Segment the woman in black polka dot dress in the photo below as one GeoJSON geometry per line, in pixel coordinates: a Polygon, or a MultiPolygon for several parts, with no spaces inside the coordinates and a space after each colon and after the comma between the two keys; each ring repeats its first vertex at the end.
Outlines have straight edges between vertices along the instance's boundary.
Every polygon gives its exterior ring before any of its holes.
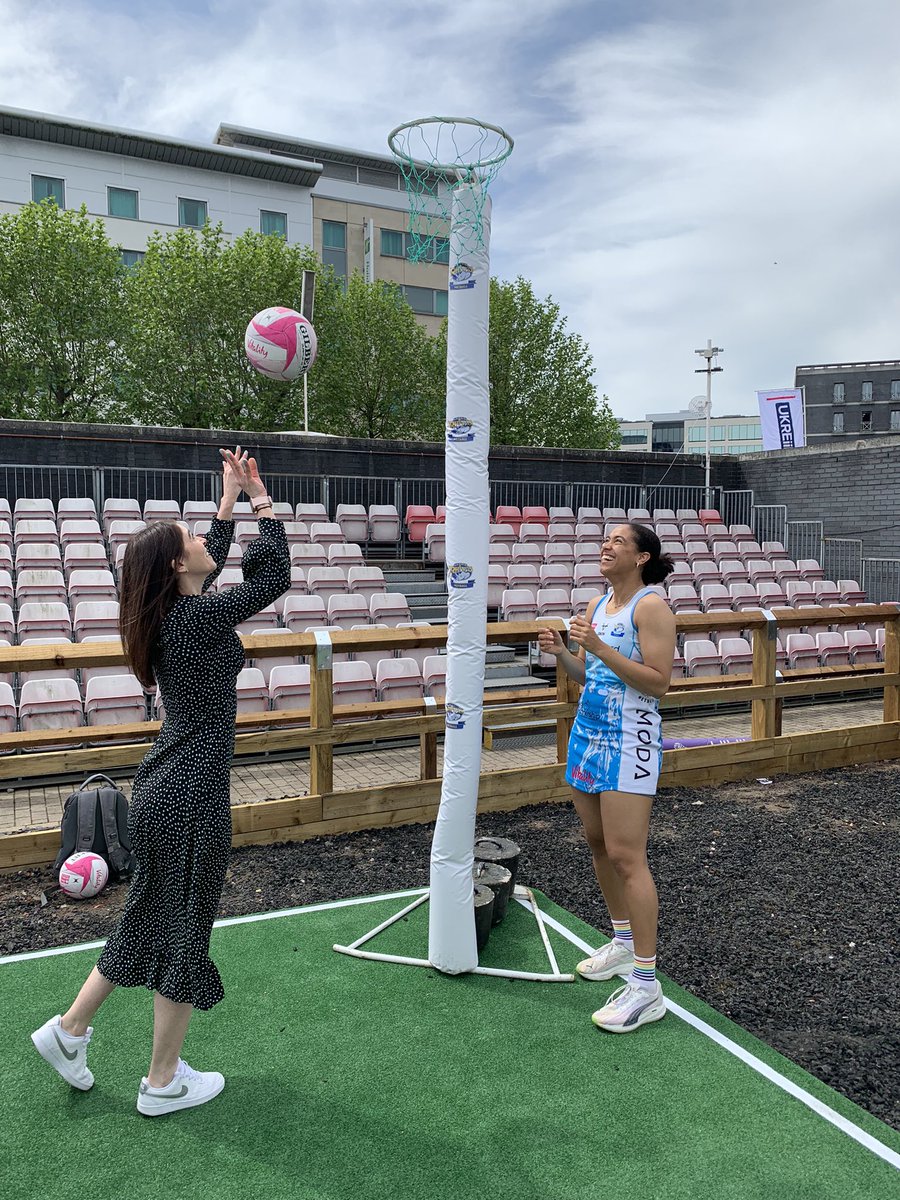
{"type": "Polygon", "coordinates": [[[137,865],[119,923],[74,1004],[64,1016],[53,1018],[32,1035],[39,1052],[73,1085],[86,1091],[94,1080],[85,1063],[91,1018],[115,986],[144,986],[154,991],[154,1038],[150,1070],[139,1087],[138,1110],[149,1116],[204,1103],[225,1086],[220,1072],[195,1072],[179,1057],[193,1009],[207,1010],[223,998],[222,982],[208,952],[231,845],[229,776],[235,737],[236,679],[245,658],[235,627],[271,603],[291,586],[290,557],[283,525],[276,521],[256,464],[238,449],[224,452],[223,500],[207,537],[190,537],[182,524],[154,522],[130,541],[122,568],[121,625],[128,664],[146,686],[157,680],[166,717],[158,738],[134,775],[129,827],[137,865]],[[244,583],[214,595],[205,592],[225,563],[234,532],[231,511],[242,489],[247,492],[259,523],[259,537],[246,548],[242,564],[244,583]]]}

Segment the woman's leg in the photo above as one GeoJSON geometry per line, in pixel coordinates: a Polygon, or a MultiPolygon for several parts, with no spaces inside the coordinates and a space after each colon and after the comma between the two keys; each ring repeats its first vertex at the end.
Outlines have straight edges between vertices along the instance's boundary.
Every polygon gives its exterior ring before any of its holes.
{"type": "Polygon", "coordinates": [[[158,993],[154,993],[154,1026],[152,1059],[147,1078],[151,1088],[164,1088],[172,1081],[193,1012],[193,1006],[188,1003],[174,1003],[158,993]]]}
{"type": "Polygon", "coordinates": [[[599,798],[600,819],[605,847],[605,856],[617,880],[615,897],[621,897],[632,929],[635,954],[641,958],[652,958],[656,952],[658,913],[657,891],[647,861],[647,845],[650,814],[654,797],[620,792],[603,792],[599,798]]]}
{"type": "Polygon", "coordinates": [[[64,1031],[73,1036],[84,1036],[94,1016],[102,1004],[117,986],[107,979],[94,967],[79,992],[74,1002],[61,1019],[61,1025],[64,1031]]]}
{"type": "Polygon", "coordinates": [[[575,808],[580,818],[588,845],[591,851],[594,871],[611,919],[619,922],[628,921],[630,916],[622,882],[609,857],[604,834],[600,795],[584,793],[572,788],[575,808]]]}

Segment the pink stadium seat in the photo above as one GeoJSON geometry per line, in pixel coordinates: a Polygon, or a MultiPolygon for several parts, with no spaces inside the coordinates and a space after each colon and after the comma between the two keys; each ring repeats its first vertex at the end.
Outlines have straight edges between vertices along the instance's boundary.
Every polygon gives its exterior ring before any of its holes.
{"type": "Polygon", "coordinates": [[[119,610],[119,602],[107,601],[82,601],[75,608],[73,618],[73,628],[75,640],[81,642],[88,635],[104,636],[116,640],[120,637],[118,624],[119,610]]]}
{"type": "Polygon", "coordinates": [[[112,572],[108,570],[75,570],[70,577],[68,587],[68,603],[73,612],[77,604],[83,600],[114,601],[118,599],[115,582],[112,572]]]}
{"type": "Polygon", "coordinates": [[[697,511],[693,509],[686,508],[684,509],[677,509],[675,513],[676,521],[681,527],[686,522],[700,523],[697,511]]]}
{"type": "Polygon", "coordinates": [[[677,614],[683,612],[697,612],[701,611],[700,601],[693,586],[684,584],[674,584],[668,588],[668,600],[673,613],[677,614]]]}
{"type": "Polygon", "coordinates": [[[816,559],[802,559],[797,561],[797,568],[800,573],[801,579],[809,583],[819,580],[824,580],[824,570],[816,559]]]}
{"type": "MultiPolygon", "coordinates": [[[[359,661],[352,662],[335,662],[333,668],[333,693],[335,706],[372,703],[376,700],[376,685],[371,669],[366,663],[359,661]]],[[[360,719],[356,717],[348,719],[360,719]]]]}
{"type": "Polygon", "coordinates": [[[508,544],[504,542],[493,542],[489,544],[489,562],[504,565],[508,565],[512,560],[512,547],[508,544]]]}
{"type": "Polygon", "coordinates": [[[295,519],[303,522],[309,525],[313,522],[328,522],[328,517],[327,510],[323,504],[314,502],[307,503],[297,503],[295,511],[295,519]]]}
{"type": "Polygon", "coordinates": [[[14,600],[15,594],[12,582],[12,577],[9,571],[5,570],[0,570],[0,603],[11,606],[14,600]]]}
{"type": "Polygon", "coordinates": [[[76,570],[106,570],[110,566],[105,546],[94,543],[79,543],[67,545],[64,551],[63,560],[65,577],[70,578],[72,572],[76,570]]]}
{"type": "Polygon", "coordinates": [[[619,525],[627,521],[627,513],[625,509],[621,507],[609,506],[604,506],[602,511],[605,524],[619,525]]]}
{"type": "Polygon", "coordinates": [[[70,640],[72,633],[72,621],[67,603],[51,602],[27,602],[19,606],[17,621],[17,634],[19,642],[28,637],[55,638],[63,640],[70,640]]]}
{"type": "Polygon", "coordinates": [[[785,647],[789,665],[791,669],[806,669],[819,667],[818,649],[814,638],[808,634],[798,633],[791,633],[785,637],[785,647]]]}
{"type": "Polygon", "coordinates": [[[512,547],[512,565],[530,564],[538,568],[544,563],[544,549],[539,543],[535,542],[515,543],[512,547]]]}
{"type": "Polygon", "coordinates": [[[503,591],[508,587],[508,579],[507,568],[500,564],[490,563],[488,569],[487,592],[487,608],[492,609],[499,609],[501,603],[503,591]]]}
{"type": "Polygon", "coordinates": [[[698,559],[692,565],[692,570],[695,586],[700,587],[705,583],[721,583],[721,574],[718,565],[710,559],[698,559]]]}
{"type": "Polygon", "coordinates": [[[325,546],[344,542],[344,537],[340,526],[334,522],[312,522],[309,526],[311,544],[325,546]]]}
{"type": "Polygon", "coordinates": [[[285,626],[291,633],[303,632],[311,628],[324,626],[327,622],[327,612],[325,602],[320,595],[310,595],[300,596],[288,595],[285,601],[282,617],[285,626]]]}
{"type": "Polygon", "coordinates": [[[816,646],[820,662],[823,667],[850,666],[850,651],[842,634],[838,632],[821,632],[815,635],[816,646]]]}
{"type": "Polygon", "coordinates": [[[370,596],[370,617],[372,624],[385,624],[391,627],[395,627],[401,623],[411,621],[411,616],[405,595],[394,593],[383,593],[370,596]]]}
{"type": "MultiPolygon", "coordinates": [[[[435,654],[435,646],[422,645],[405,647],[397,652],[397,657],[401,657],[414,660],[422,671],[425,657],[435,654]]],[[[412,621],[399,623],[395,628],[402,629],[410,629],[433,628],[432,623],[425,620],[410,620],[412,621]]]]}
{"type": "Polygon", "coordinates": [[[539,588],[558,588],[564,590],[568,596],[574,585],[574,570],[572,564],[561,562],[544,563],[539,569],[539,588]]]}
{"type": "Polygon", "coordinates": [[[183,519],[193,534],[195,530],[195,523],[201,520],[211,520],[217,515],[217,506],[215,501],[189,501],[184,502],[182,510],[183,519]]]}
{"type": "Polygon", "coordinates": [[[750,526],[742,523],[732,523],[727,527],[730,538],[736,542],[743,538],[751,539],[756,536],[750,526]]]}
{"type": "Polygon", "coordinates": [[[816,596],[811,585],[801,580],[788,579],[785,584],[785,590],[789,604],[795,608],[803,604],[815,604],[816,596]]]}
{"type": "Polygon", "coordinates": [[[732,582],[748,581],[748,573],[747,569],[739,559],[722,558],[717,560],[720,573],[723,581],[726,585],[732,582]]]}
{"type": "Polygon", "coordinates": [[[756,585],[762,607],[769,609],[781,607],[788,607],[787,597],[782,587],[776,583],[763,581],[756,585]]]}
{"type": "Polygon", "coordinates": [[[140,505],[136,500],[128,498],[109,498],[104,503],[102,513],[102,526],[108,532],[111,524],[116,521],[140,522],[142,518],[140,505]]]}
{"type": "Polygon", "coordinates": [[[369,510],[369,542],[377,544],[397,544],[400,539],[400,519],[396,507],[392,505],[370,505],[369,510]]]}
{"type": "MultiPolygon", "coordinates": [[[[522,506],[522,524],[539,524],[543,525],[546,531],[550,520],[548,511],[545,506],[522,506]]],[[[528,540],[523,537],[519,540],[528,540]]]]}
{"type": "MultiPolygon", "coordinates": [[[[45,602],[68,603],[68,595],[64,578],[62,572],[56,570],[20,571],[17,577],[15,587],[16,604],[20,605],[31,602],[45,602]]],[[[8,574],[4,572],[8,579],[8,574]]]]}
{"type": "Polygon", "coordinates": [[[540,588],[537,593],[537,618],[552,617],[568,618],[571,614],[570,590],[565,588],[551,587],[547,588],[540,588]]]}
{"type": "Polygon", "coordinates": [[[779,541],[763,541],[762,544],[763,557],[767,558],[770,562],[777,559],[787,559],[787,552],[783,544],[779,541]]]}
{"type": "Polygon", "coordinates": [[[536,591],[526,589],[512,588],[504,591],[501,600],[502,621],[526,621],[536,619],[537,613],[536,591]]]}
{"type": "Polygon", "coordinates": [[[69,545],[78,544],[94,544],[103,547],[105,556],[105,543],[103,533],[99,524],[96,520],[65,520],[60,527],[59,542],[64,554],[69,545]]]}
{"type": "Polygon", "coordinates": [[[426,657],[422,670],[425,695],[433,697],[438,700],[443,700],[446,695],[446,681],[447,663],[446,656],[437,654],[426,657]]]}
{"type": "Polygon", "coordinates": [[[518,532],[511,524],[498,522],[489,526],[489,544],[492,546],[497,543],[501,543],[512,546],[519,540],[518,532]]]}
{"type": "Polygon", "coordinates": [[[277,613],[282,616],[287,597],[292,595],[297,596],[308,595],[308,590],[306,584],[305,572],[302,568],[295,566],[291,566],[291,583],[287,592],[276,599],[273,603],[277,613]]]}
{"type": "Polygon", "coordinates": [[[732,597],[732,608],[738,612],[758,609],[762,607],[760,597],[757,590],[753,585],[741,579],[725,583],[732,597]]]}
{"type": "Polygon", "coordinates": [[[358,544],[338,543],[327,546],[328,565],[340,567],[346,575],[350,568],[364,566],[365,562],[361,548],[358,544]]]}
{"type": "Polygon", "coordinates": [[[424,538],[425,551],[430,562],[444,562],[446,558],[446,524],[434,522],[426,526],[424,538]]]}
{"type": "Polygon", "coordinates": [[[51,520],[23,519],[16,522],[13,538],[14,547],[24,544],[48,544],[54,546],[59,546],[59,535],[55,521],[51,520]]]}
{"type": "Polygon", "coordinates": [[[127,545],[128,541],[138,532],[146,527],[144,521],[113,520],[109,525],[107,538],[110,553],[114,558],[120,545],[127,545]]]}
{"type": "Polygon", "coordinates": [[[718,643],[718,651],[722,664],[722,670],[724,674],[732,674],[747,673],[751,671],[753,658],[751,645],[749,641],[742,637],[720,637],[718,643]]]}
{"type": "Polygon", "coordinates": [[[702,638],[685,642],[684,655],[685,670],[688,677],[709,676],[719,676],[722,672],[722,663],[716,646],[712,641],[702,638]]]}
{"type": "Polygon", "coordinates": [[[307,664],[295,666],[279,666],[272,668],[269,677],[269,693],[273,710],[309,709],[311,693],[310,668],[307,664]]]}
{"type": "Polygon", "coordinates": [[[667,585],[674,583],[678,583],[693,584],[693,574],[690,565],[683,561],[674,561],[673,568],[666,581],[667,585]]]}
{"type": "Polygon", "coordinates": [[[699,585],[702,608],[704,612],[732,611],[732,596],[726,587],[720,583],[710,582],[699,585]]]}
{"type": "Polygon", "coordinates": [[[860,588],[859,584],[856,580],[846,579],[840,579],[836,581],[837,587],[840,593],[841,599],[844,604],[862,604],[866,603],[866,593],[860,588]]]}
{"type": "Polygon", "coordinates": [[[446,523],[446,505],[435,505],[435,521],[438,523],[446,523]]]}
{"type": "Polygon", "coordinates": [[[648,509],[639,507],[627,508],[627,520],[631,522],[635,522],[646,525],[650,525],[652,521],[651,515],[648,509]]]}
{"type": "Polygon", "coordinates": [[[886,631],[884,626],[879,626],[876,630],[875,635],[876,647],[878,651],[878,657],[880,661],[884,661],[885,653],[886,631]]]}
{"type": "Polygon", "coordinates": [[[145,692],[138,680],[122,666],[118,668],[118,674],[95,675],[88,680],[85,689],[84,712],[87,725],[113,725],[145,722],[147,715],[145,692]]]}
{"type": "Polygon", "coordinates": [[[80,727],[83,723],[83,707],[77,683],[69,678],[55,678],[43,680],[30,680],[21,686],[18,709],[20,728],[24,731],[56,730],[80,727]]]}
{"type": "Polygon", "coordinates": [[[183,518],[180,506],[175,500],[148,500],[144,503],[143,517],[144,522],[148,524],[154,521],[162,520],[171,521],[179,521],[183,518]]]}
{"type": "Polygon", "coordinates": [[[268,711],[269,707],[269,692],[264,673],[257,667],[246,666],[239,672],[236,684],[237,708],[237,714],[258,713],[268,711]]]}
{"type": "Polygon", "coordinates": [[[590,603],[597,595],[597,589],[589,587],[577,587],[572,590],[570,598],[570,606],[572,615],[584,615],[590,603]]]}
{"type": "MultiPolygon", "coordinates": [[[[309,528],[305,523],[289,519],[283,522],[283,526],[288,544],[289,548],[295,545],[306,545],[310,543],[310,537],[309,528]]],[[[258,527],[256,527],[256,532],[258,537],[258,527]]]]}
{"type": "Polygon", "coordinates": [[[7,521],[0,519],[0,544],[10,549],[13,544],[13,537],[10,525],[7,521]]]}
{"type": "Polygon", "coordinates": [[[56,513],[52,502],[45,498],[21,498],[16,501],[13,513],[13,519],[14,525],[21,520],[44,520],[55,521],[56,513]]]}
{"type": "Polygon", "coordinates": [[[850,660],[853,665],[875,663],[879,661],[878,647],[875,640],[867,630],[846,629],[844,633],[844,637],[850,656],[850,660]]]}
{"type": "MultiPolygon", "coordinates": [[[[15,549],[15,574],[25,570],[62,570],[62,558],[59,546],[47,543],[21,543],[15,549]]],[[[7,568],[1,561],[0,566],[7,568]]]]}
{"type": "MultiPolygon", "coordinates": [[[[354,651],[351,657],[351,661],[366,662],[374,676],[378,662],[384,659],[393,657],[393,652],[388,649],[374,649],[354,651]]],[[[385,624],[372,625],[368,624],[358,624],[352,628],[358,630],[367,630],[376,629],[383,630],[390,627],[385,624]]]]}
{"type": "Polygon", "coordinates": [[[418,543],[423,541],[428,524],[434,523],[435,517],[433,509],[430,505],[408,505],[404,517],[407,540],[413,543],[418,543]]]}
{"type": "Polygon", "coordinates": [[[689,540],[700,540],[706,542],[708,546],[711,540],[708,532],[706,528],[698,522],[683,522],[676,539],[686,543],[689,540]]]}
{"type": "MultiPolygon", "coordinates": [[[[18,677],[19,687],[29,680],[43,680],[57,678],[76,679],[76,673],[74,669],[67,669],[59,667],[53,667],[48,669],[29,671],[20,669],[18,677]]],[[[21,638],[20,644],[24,646],[45,645],[57,645],[61,642],[70,642],[72,638],[63,638],[58,636],[21,638]]],[[[125,668],[119,667],[114,669],[120,673],[125,668]]],[[[85,669],[81,669],[82,678],[85,673],[85,669]]],[[[108,672],[114,668],[105,668],[108,672]]]]}
{"type": "Polygon", "coordinates": [[[673,509],[667,508],[655,508],[652,513],[652,518],[655,525],[657,525],[661,522],[676,524],[676,515],[673,509]]]}
{"type": "Polygon", "coordinates": [[[711,549],[712,557],[718,561],[723,558],[734,559],[739,559],[740,555],[736,544],[730,540],[715,540],[712,544],[711,549]]]}
{"type": "Polygon", "coordinates": [[[306,571],[313,567],[323,567],[328,566],[327,553],[323,546],[315,545],[308,545],[296,544],[290,547],[291,563],[306,571]]]}
{"type": "MultiPolygon", "coordinates": [[[[0,734],[15,733],[17,729],[17,714],[12,687],[8,682],[0,681],[0,734]]],[[[0,751],[0,753],[10,753],[10,751],[0,751]]]]}
{"type": "Polygon", "coordinates": [[[574,561],[576,565],[584,562],[588,563],[599,564],[601,549],[601,545],[599,541],[592,542],[588,541],[584,541],[576,544],[575,548],[574,561]]]}
{"type": "MultiPolygon", "coordinates": [[[[248,661],[248,664],[258,669],[262,674],[268,687],[272,669],[277,666],[298,666],[299,660],[297,656],[284,653],[274,655],[259,655],[248,661]]],[[[274,628],[266,630],[258,630],[255,636],[266,638],[282,636],[288,631],[282,628],[274,628]]]]}
{"type": "Polygon", "coordinates": [[[572,508],[563,506],[549,508],[549,521],[551,525],[558,523],[568,524],[574,526],[576,522],[576,517],[572,508]]]}
{"type": "Polygon", "coordinates": [[[760,558],[748,558],[744,559],[750,582],[757,586],[762,583],[775,583],[776,579],[775,572],[772,566],[766,559],[760,558]]]}
{"type": "Polygon", "coordinates": [[[363,545],[368,541],[368,515],[364,506],[360,504],[337,504],[335,511],[335,521],[340,527],[346,541],[363,545]]]}
{"type": "Polygon", "coordinates": [[[608,589],[606,580],[600,568],[599,561],[593,562],[581,562],[575,564],[573,575],[573,588],[591,588],[594,595],[605,593],[608,589]]]}
{"type": "Polygon", "coordinates": [[[670,541],[681,541],[681,532],[676,524],[668,522],[661,522],[656,527],[656,533],[662,543],[663,540],[670,541]]]}
{"type": "Polygon", "coordinates": [[[701,524],[707,525],[714,523],[721,523],[722,518],[718,510],[710,508],[703,508],[698,510],[698,518],[701,524]]]}
{"type": "Polygon", "coordinates": [[[337,566],[328,566],[324,567],[309,567],[306,575],[307,587],[310,597],[320,597],[327,603],[327,599],[330,595],[348,592],[348,585],[347,578],[343,570],[337,566]]]}
{"type": "Polygon", "coordinates": [[[16,625],[14,620],[12,607],[5,603],[0,603],[0,638],[5,639],[8,643],[13,644],[16,640],[16,625]]]}
{"type": "Polygon", "coordinates": [[[61,529],[64,522],[69,521],[90,521],[97,522],[97,511],[93,500],[85,497],[69,497],[58,500],[56,507],[56,517],[58,525],[61,529]]]}
{"type": "Polygon", "coordinates": [[[783,586],[789,581],[799,581],[801,578],[800,572],[793,561],[789,559],[781,559],[769,558],[775,571],[777,581],[783,586]]]}
{"type": "MultiPolygon", "coordinates": [[[[692,563],[697,559],[708,559],[712,556],[708,544],[705,539],[691,538],[683,541],[685,557],[688,562],[692,563]]],[[[680,539],[671,539],[677,541],[680,539]]]]}
{"type": "Polygon", "coordinates": [[[587,506],[580,506],[576,512],[576,521],[580,523],[583,522],[589,522],[603,525],[603,512],[602,508],[587,506]]]}
{"type": "Polygon", "coordinates": [[[843,602],[840,591],[834,581],[821,579],[815,579],[812,584],[816,603],[825,607],[832,607],[841,606],[843,602]]]}
{"type": "Polygon", "coordinates": [[[384,593],[385,589],[384,575],[381,568],[373,566],[351,566],[347,572],[348,587],[351,594],[363,596],[368,604],[372,595],[384,593]]]}
{"type": "Polygon", "coordinates": [[[367,599],[362,595],[336,594],[329,597],[327,603],[327,619],[330,626],[348,630],[352,629],[355,625],[367,623],[369,613],[369,607],[367,599]]]}
{"type": "Polygon", "coordinates": [[[577,544],[589,543],[592,544],[600,544],[603,540],[603,528],[602,524],[591,522],[580,522],[575,525],[575,538],[577,544]]]}
{"type": "Polygon", "coordinates": [[[507,588],[512,589],[528,589],[535,597],[540,584],[540,569],[537,565],[530,563],[514,563],[508,568],[507,577],[507,588]]]}
{"type": "Polygon", "coordinates": [[[522,514],[518,506],[506,505],[498,505],[494,514],[494,521],[498,524],[502,524],[510,526],[513,530],[514,536],[513,540],[517,540],[518,536],[519,528],[522,522],[522,514]]]}
{"type": "Polygon", "coordinates": [[[576,539],[574,525],[559,523],[549,525],[547,545],[552,544],[569,544],[573,549],[576,539]]]}
{"type": "Polygon", "coordinates": [[[424,693],[424,682],[422,672],[417,661],[409,656],[392,659],[386,659],[379,662],[376,672],[376,687],[379,701],[389,701],[412,699],[421,699],[424,693]]]}
{"type": "Polygon", "coordinates": [[[661,553],[671,558],[673,562],[682,562],[687,563],[687,557],[683,542],[674,540],[661,541],[661,553]]]}

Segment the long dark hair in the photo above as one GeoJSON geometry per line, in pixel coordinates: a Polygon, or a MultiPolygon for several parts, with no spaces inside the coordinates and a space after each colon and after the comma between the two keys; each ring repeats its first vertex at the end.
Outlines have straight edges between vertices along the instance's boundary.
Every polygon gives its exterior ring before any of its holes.
{"type": "Polygon", "coordinates": [[[119,588],[120,596],[119,628],[127,663],[143,686],[152,687],[155,682],[153,668],[161,626],[166,615],[178,598],[177,576],[172,564],[184,555],[184,543],[180,526],[174,521],[155,521],[131,538],[124,554],[119,588]]]}
{"type": "Polygon", "coordinates": [[[661,553],[661,543],[655,532],[648,527],[637,522],[628,522],[635,543],[639,552],[647,553],[651,556],[641,569],[642,582],[646,585],[660,584],[674,569],[674,563],[669,555],[661,553]]]}

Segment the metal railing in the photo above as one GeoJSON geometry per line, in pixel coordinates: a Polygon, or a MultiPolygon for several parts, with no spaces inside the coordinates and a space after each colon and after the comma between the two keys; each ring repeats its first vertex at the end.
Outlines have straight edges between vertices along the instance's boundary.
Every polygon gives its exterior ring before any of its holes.
{"type": "Polygon", "coordinates": [[[785,535],[784,544],[788,553],[788,558],[794,561],[805,559],[814,559],[821,564],[824,538],[823,525],[822,521],[786,521],[785,526],[785,535]]]}
{"type": "Polygon", "coordinates": [[[858,582],[872,603],[900,603],[900,559],[864,559],[862,565],[862,577],[858,582]]]}
{"type": "Polygon", "coordinates": [[[821,563],[826,578],[835,581],[839,579],[852,579],[860,582],[863,574],[863,543],[861,539],[824,537],[821,563]]]}
{"type": "Polygon", "coordinates": [[[721,500],[720,511],[725,525],[738,524],[745,524],[752,527],[753,491],[749,489],[741,490],[723,490],[721,494],[721,500]]]}
{"type": "Polygon", "coordinates": [[[757,541],[761,543],[765,541],[777,541],[784,544],[786,536],[785,528],[787,521],[787,510],[786,505],[753,505],[751,511],[751,525],[756,535],[757,541]]]}

